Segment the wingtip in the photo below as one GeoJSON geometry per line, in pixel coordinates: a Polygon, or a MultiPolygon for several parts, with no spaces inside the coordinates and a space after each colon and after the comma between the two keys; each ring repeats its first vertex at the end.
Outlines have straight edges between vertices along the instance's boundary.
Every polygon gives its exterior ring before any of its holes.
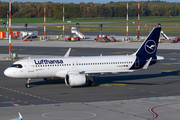
{"type": "Polygon", "coordinates": [[[71,49],[70,47],[64,56],[65,57],[69,57],[70,52],[71,50],[71,49]]]}
{"type": "Polygon", "coordinates": [[[20,112],[18,112],[19,116],[20,119],[21,117],[21,120],[22,120],[22,116],[20,112]]]}

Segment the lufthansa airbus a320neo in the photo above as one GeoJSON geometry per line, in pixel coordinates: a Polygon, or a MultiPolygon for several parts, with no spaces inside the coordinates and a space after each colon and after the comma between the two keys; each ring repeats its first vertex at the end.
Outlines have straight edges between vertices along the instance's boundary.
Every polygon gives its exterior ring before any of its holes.
{"type": "Polygon", "coordinates": [[[93,81],[93,77],[105,75],[116,75],[118,74],[132,72],[148,68],[148,66],[155,64],[157,61],[164,60],[164,57],[158,56],[156,55],[158,44],[159,36],[160,38],[161,27],[155,27],[152,31],[147,37],[140,47],[134,54],[128,55],[101,56],[76,57],[69,57],[70,49],[69,49],[64,57],[48,58],[34,58],[24,59],[14,62],[12,66],[8,68],[4,71],[4,74],[9,77],[16,78],[20,78],[27,79],[26,87],[30,87],[30,80],[33,78],[42,78],[45,80],[55,80],[59,79],[64,78],[66,86],[81,86],[86,84],[87,82],[90,86],[94,86],[97,84],[93,81]]]}

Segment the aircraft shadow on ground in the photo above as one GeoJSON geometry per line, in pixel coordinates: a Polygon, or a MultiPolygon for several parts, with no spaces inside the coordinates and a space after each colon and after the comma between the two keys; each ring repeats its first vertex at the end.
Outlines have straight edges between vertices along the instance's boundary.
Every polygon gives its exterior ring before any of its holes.
{"type": "MultiPolygon", "coordinates": [[[[96,83],[98,87],[100,84],[116,84],[114,83],[121,84],[119,83],[124,84],[143,85],[161,85],[161,84],[150,82],[152,83],[140,82],[133,82],[131,81],[142,80],[152,78],[157,78],[171,76],[180,76],[180,70],[175,70],[177,71],[166,72],[162,72],[159,74],[151,74],[135,75],[124,75],[114,76],[98,77],[94,77],[94,80],[96,83]],[[129,82],[130,81],[132,82],[129,82]]],[[[64,79],[60,79],[62,80],[54,81],[43,81],[31,82],[31,87],[35,87],[43,85],[58,84],[65,84],[64,79]]],[[[178,82],[180,82],[180,80],[171,80],[168,82],[163,83],[164,85],[166,84],[170,84],[178,82]]],[[[87,87],[87,85],[83,86],[80,87],[87,87]]],[[[79,88],[78,86],[77,88],[79,88]]]]}
{"type": "MultiPolygon", "coordinates": [[[[34,87],[44,85],[54,85],[61,84],[65,84],[64,79],[59,80],[55,81],[44,81],[43,79],[40,81],[32,82],[30,83],[31,87],[34,87]]],[[[39,78],[39,80],[40,80],[40,79],[39,78]]]]}
{"type": "MultiPolygon", "coordinates": [[[[157,78],[171,76],[180,76],[180,70],[175,70],[177,71],[166,72],[162,72],[159,74],[151,74],[135,75],[128,75],[118,76],[114,76],[108,77],[110,76],[105,77],[101,77],[97,79],[95,77],[95,82],[98,84],[105,84],[110,83],[108,84],[115,83],[131,84],[144,85],[161,85],[156,83],[150,82],[152,83],[146,83],[142,81],[141,84],[139,81],[138,83],[134,82],[127,82],[130,81],[142,80],[152,78],[157,78]]],[[[165,84],[170,84],[176,82],[180,82],[180,80],[172,81],[172,80],[166,83],[162,83],[165,84]]]]}

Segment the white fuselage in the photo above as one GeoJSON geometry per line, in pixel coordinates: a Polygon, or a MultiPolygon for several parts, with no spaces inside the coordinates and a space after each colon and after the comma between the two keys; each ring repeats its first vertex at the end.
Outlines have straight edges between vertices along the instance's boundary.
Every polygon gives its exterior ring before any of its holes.
{"type": "Polygon", "coordinates": [[[27,78],[28,80],[25,87],[29,87],[29,82],[31,78],[43,78],[47,81],[50,78],[58,78],[65,78],[65,82],[67,86],[78,86],[83,85],[89,81],[90,86],[94,86],[95,85],[91,78],[95,76],[104,75],[108,75],[124,73],[136,71],[142,69],[146,69],[151,65],[155,64],[156,62],[160,60],[164,60],[164,57],[158,56],[156,56],[156,54],[161,27],[155,27],[151,32],[146,39],[135,53],[131,55],[127,55],[105,56],[99,56],[77,57],[69,57],[69,54],[71,49],[68,50],[64,56],[65,57],[47,58],[35,58],[20,60],[16,62],[10,67],[5,70],[4,73],[6,76],[14,78],[27,78]]]}
{"type": "Polygon", "coordinates": [[[7,75],[8,73],[6,75],[10,77],[19,78],[37,78],[56,77],[62,77],[64,78],[68,71],[100,71],[105,70],[109,71],[114,70],[129,70],[130,67],[134,64],[136,57],[137,56],[131,55],[119,55],[117,56],[102,56],[82,57],[67,57],[47,58],[27,59],[26,59],[15,62],[14,64],[21,64],[22,66],[22,68],[18,68],[10,67],[5,70],[12,74],[11,75],[7,75]]]}

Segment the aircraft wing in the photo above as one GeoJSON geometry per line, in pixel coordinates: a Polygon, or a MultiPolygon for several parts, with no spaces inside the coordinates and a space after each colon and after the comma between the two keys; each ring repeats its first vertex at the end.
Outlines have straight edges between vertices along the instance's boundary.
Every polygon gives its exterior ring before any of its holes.
{"type": "Polygon", "coordinates": [[[13,120],[23,120],[23,118],[21,114],[19,113],[21,112],[18,112],[19,116],[19,118],[10,119],[13,120]]]}
{"type": "MultiPolygon", "coordinates": [[[[99,71],[84,71],[85,74],[103,74],[101,75],[106,74],[114,74],[127,73],[137,71],[139,70],[101,70],[99,71]]],[[[144,65],[142,69],[147,69],[152,59],[152,57],[148,60],[147,61],[145,65],[144,65]]]]}
{"type": "Polygon", "coordinates": [[[83,73],[88,74],[103,74],[101,75],[106,74],[117,74],[124,73],[133,72],[136,70],[107,70],[109,71],[105,70],[102,70],[98,71],[86,71],[83,73]]]}
{"type": "Polygon", "coordinates": [[[65,57],[69,57],[70,52],[71,50],[71,49],[70,47],[64,56],[65,57]]]}

